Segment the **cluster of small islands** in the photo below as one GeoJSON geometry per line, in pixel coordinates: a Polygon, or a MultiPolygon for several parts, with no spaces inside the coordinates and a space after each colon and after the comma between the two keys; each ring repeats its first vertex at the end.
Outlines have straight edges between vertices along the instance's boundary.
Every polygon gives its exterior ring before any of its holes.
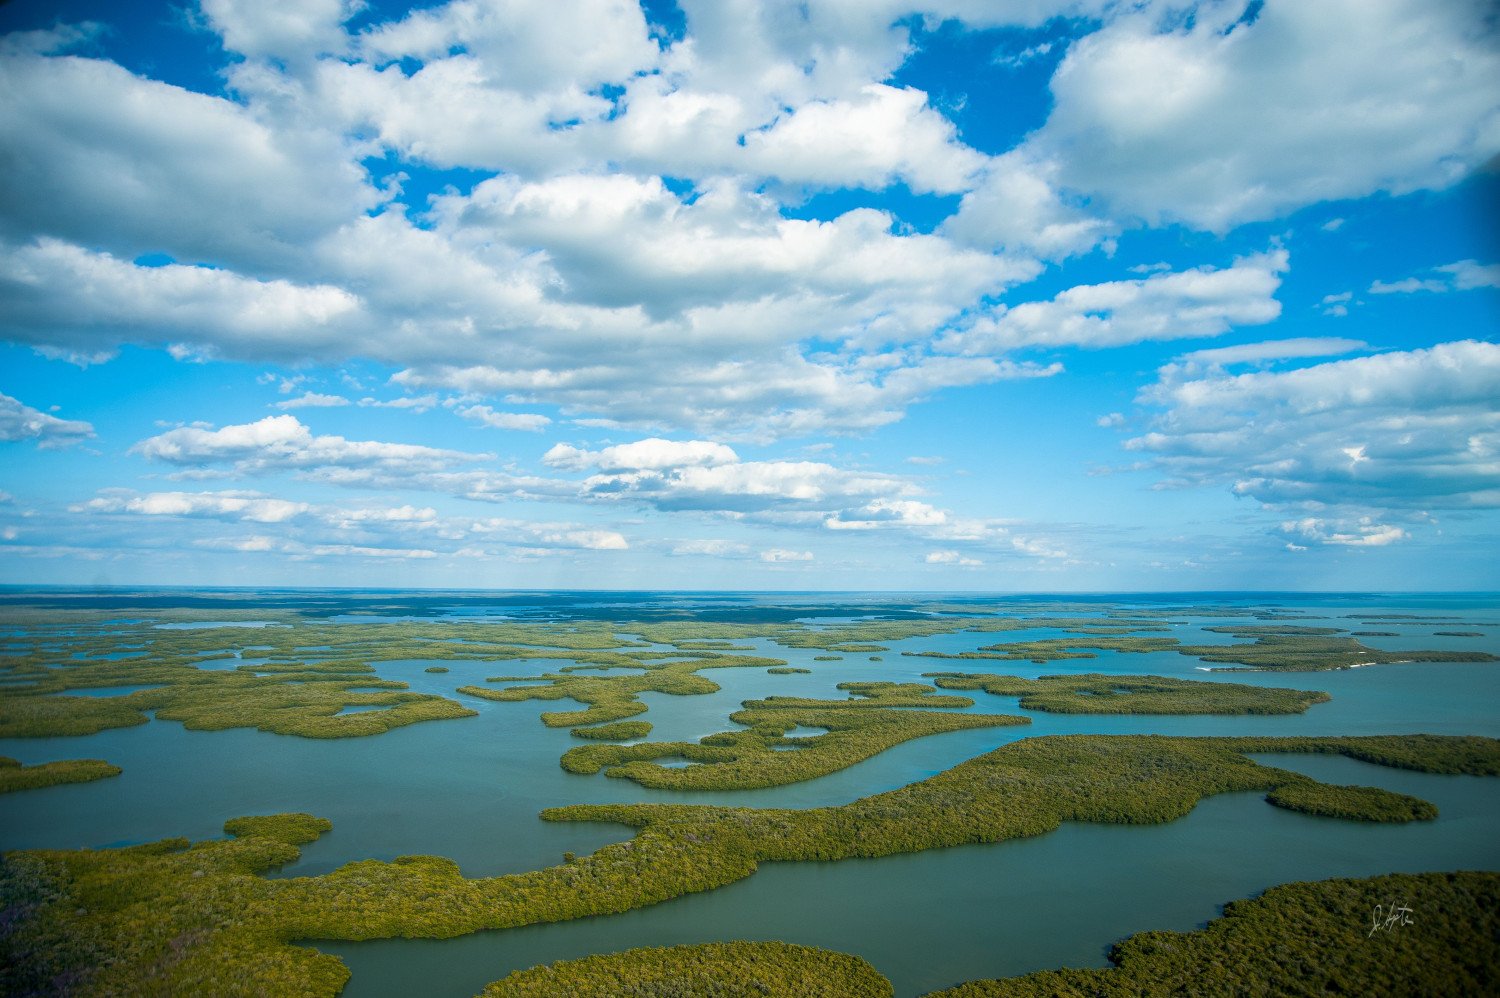
{"type": "MultiPolygon", "coordinates": [[[[1226,673],[1316,673],[1402,663],[1496,663],[1500,657],[1450,640],[1487,636],[1487,616],[1354,613],[1333,621],[1277,605],[981,600],[829,601],[819,609],[760,600],[729,610],[662,602],[567,611],[485,612],[485,597],[158,592],[103,594],[8,591],[0,603],[0,738],[33,744],[155,723],[208,732],[242,727],[304,740],[374,738],[398,728],[475,716],[477,703],[546,702],[540,721],[578,739],[556,762],[578,778],[605,776],[664,791],[749,791],[819,779],[916,739],[966,729],[1027,727],[1030,712],[1077,715],[1297,715],[1330,701],[1328,692],[1237,681],[1226,673]],[[763,674],[765,695],[743,701],[717,732],[692,740],[654,740],[650,694],[687,697],[719,692],[714,676],[727,668],[763,674]],[[1091,670],[1091,662],[1162,654],[1186,656],[1203,679],[1091,670]],[[382,676],[382,663],[425,660],[434,678],[455,671],[451,696],[382,676]],[[836,698],[784,695],[777,684],[823,670],[838,677],[836,698]],[[1377,640],[1416,631],[1448,639],[1436,648],[1380,647],[1377,640]],[[884,678],[893,660],[922,662],[921,680],[884,678]],[[1183,641],[1183,620],[1219,620],[1183,641]],[[1050,670],[1027,678],[1017,664],[1050,670]]],[[[224,839],[175,838],[105,848],[12,850],[0,860],[0,993],[12,995],[204,994],[338,995],[351,973],[317,941],[447,937],[624,912],[744,880],[763,863],[834,862],[1046,835],[1065,822],[1147,825],[1175,821],[1211,795],[1254,792],[1275,808],[1347,822],[1406,823],[1438,819],[1428,800],[1378,787],[1337,785],[1266,763],[1266,755],[1325,754],[1418,773],[1500,776],[1500,740],[1475,735],[1211,736],[1080,734],[1030,736],[1022,736],[920,781],[841,804],[800,809],[676,803],[574,804],[562,800],[539,815],[546,822],[619,823],[633,836],[531,872],[467,878],[450,858],[425,855],[355,861],[318,876],[270,876],[333,827],[316,814],[224,815],[224,839]]],[[[1048,970],[1006,979],[957,981],[934,996],[1359,992],[1475,994],[1500,991],[1500,872],[1454,871],[1273,885],[1194,932],[1145,932],[1117,942],[1106,968],[1048,970]],[[1419,931],[1388,932],[1373,946],[1370,913],[1394,897],[1423,912],[1419,931]]],[[[483,995],[892,995],[892,983],[862,957],[785,942],[731,940],[602,954],[514,971],[488,985],[483,995]]],[[[0,756],[0,820],[34,795],[120,776],[111,759],[68,758],[24,764],[0,756]]]]}

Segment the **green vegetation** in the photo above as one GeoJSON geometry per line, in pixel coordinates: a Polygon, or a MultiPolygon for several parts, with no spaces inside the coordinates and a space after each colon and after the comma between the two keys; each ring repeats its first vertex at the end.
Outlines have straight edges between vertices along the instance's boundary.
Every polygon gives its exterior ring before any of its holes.
{"type": "Polygon", "coordinates": [[[842,661],[844,656],[837,655],[817,655],[812,657],[814,661],[842,661]]]}
{"type": "MultiPolygon", "coordinates": [[[[513,678],[533,685],[498,690],[476,685],[461,687],[464,694],[500,700],[574,699],[585,709],[545,713],[545,724],[570,727],[621,721],[645,712],[637,694],[648,691],[687,695],[714,692],[718,686],[698,673],[711,668],[760,666],[788,675],[797,669],[778,659],[727,653],[749,647],[735,642],[762,637],[790,647],[825,650],[819,661],[885,650],[888,642],[963,631],[998,632],[1051,628],[1073,636],[997,644],[970,653],[926,653],[945,658],[1048,661],[1094,657],[1098,652],[1178,651],[1211,662],[1261,669],[1340,668],[1391,661],[1493,661],[1484,652],[1422,651],[1382,652],[1328,627],[1280,626],[1249,622],[1216,629],[1248,640],[1228,646],[1182,646],[1172,637],[1134,633],[1163,630],[1162,620],[1177,613],[1211,612],[1260,620],[1281,619],[1268,611],[1219,608],[1128,612],[1100,605],[1098,615],[908,616],[873,619],[822,628],[798,622],[736,623],[695,620],[640,622],[584,621],[406,621],[394,623],[333,623],[283,611],[228,607],[206,610],[154,609],[143,619],[119,620],[97,611],[8,608],[5,621],[16,633],[0,657],[0,738],[80,735],[147,722],[148,713],[198,729],[246,727],[307,737],[347,737],[377,734],[404,724],[469,716],[474,711],[446,697],[418,693],[376,674],[376,663],[399,660],[564,661],[557,673],[513,678]],[[164,630],[157,624],[205,620],[270,624],[253,630],[216,626],[164,630]],[[148,687],[114,696],[67,696],[69,692],[119,687],[148,687]],[[252,640],[258,660],[236,665],[233,650],[252,640]],[[672,645],[677,650],[655,650],[646,644],[672,645]]],[[[448,666],[429,665],[426,671],[441,674],[448,666]]]]}
{"type": "Polygon", "coordinates": [[[1434,636],[1465,637],[1485,637],[1484,632],[1476,631],[1434,631],[1434,636]]]}
{"type": "Polygon", "coordinates": [[[1307,814],[1346,819],[1378,820],[1383,822],[1398,823],[1414,820],[1431,820],[1439,816],[1436,807],[1421,799],[1376,788],[1361,786],[1332,787],[1321,785],[1290,784],[1276,789],[1267,794],[1267,801],[1276,806],[1307,814]]]}
{"type": "Polygon", "coordinates": [[[1180,650],[1180,644],[1174,638],[1142,637],[1105,637],[1096,637],[1039,639],[1034,641],[1002,643],[982,647],[978,650],[955,653],[927,652],[903,652],[909,656],[949,659],[1023,661],[1041,664],[1060,660],[1097,658],[1096,651],[1113,651],[1125,653],[1138,653],[1180,650]]]}
{"type": "Polygon", "coordinates": [[[260,837],[296,846],[312,842],[332,829],[332,824],[329,820],[304,813],[282,813],[272,815],[239,817],[225,822],[224,829],[225,833],[237,838],[260,837]]]}
{"type": "MultiPolygon", "coordinates": [[[[356,862],[319,877],[265,879],[258,874],[296,859],[296,845],[321,828],[305,814],[231,821],[240,838],[191,844],[182,838],[126,849],[15,852],[0,861],[0,891],[10,931],[0,937],[0,991],[20,994],[63,986],[73,994],[335,995],[348,977],[339,960],[293,944],[298,939],[448,938],[469,932],[613,913],[720,886],[753,874],[759,862],[823,860],[873,856],[1042,834],[1065,820],[1151,824],[1178,818],[1209,794],[1306,786],[1309,792],[1348,796],[1307,777],[1254,763],[1244,753],[1325,751],[1437,772],[1500,773],[1500,740],[1427,736],[1347,738],[1174,738],[1151,736],[1068,736],[1030,739],[1009,744],[919,783],[837,807],[797,810],[661,805],[582,805],[543,812],[551,820],[623,822],[639,829],[633,837],[552,868],[485,879],[465,879],[453,862],[435,856],[356,862]]],[[[1391,803],[1378,796],[1362,800],[1359,818],[1388,821],[1391,803]]]]}
{"type": "Polygon", "coordinates": [[[654,726],[648,721],[621,721],[590,727],[574,727],[571,732],[574,737],[603,740],[626,740],[643,738],[649,735],[654,726]]]}
{"type": "Polygon", "coordinates": [[[805,674],[811,674],[812,670],[800,667],[782,666],[767,668],[767,674],[778,675],[805,674]]]}
{"type": "Polygon", "coordinates": [[[798,623],[745,624],[702,621],[679,621],[632,625],[627,629],[650,641],[684,648],[707,637],[732,640],[766,637],[785,647],[850,654],[886,651],[888,642],[967,631],[996,632],[1048,628],[1083,634],[1123,634],[1166,629],[1148,614],[1123,613],[1103,616],[972,616],[973,607],[961,606],[954,607],[961,615],[941,617],[922,616],[897,619],[872,619],[833,626],[811,627],[798,623]]]}
{"type": "Polygon", "coordinates": [[[1049,998],[1056,996],[1224,995],[1324,995],[1328,994],[1475,995],[1500,993],[1500,873],[1460,872],[1301,882],[1275,887],[1256,899],[1232,902],[1202,930],[1186,933],[1156,931],[1137,934],[1111,948],[1112,969],[1053,970],[1002,980],[972,982],[935,993],[928,998],[1049,998]],[[1392,907],[1410,908],[1411,924],[1392,907]]]}
{"type": "Polygon", "coordinates": [[[889,982],[863,959],[845,954],[780,942],[731,942],[639,949],[561,962],[514,973],[486,988],[480,998],[618,998],[622,996],[694,996],[698,998],[824,998],[833,994],[845,998],[888,998],[894,993],[889,982]]]}
{"type": "Polygon", "coordinates": [[[0,737],[37,737],[90,734],[103,729],[146,723],[145,711],[155,709],[158,719],[179,721],[192,730],[215,730],[242,727],[305,737],[349,737],[374,734],[419,721],[472,716],[476,712],[444,697],[404,692],[405,684],[362,677],[340,676],[329,677],[300,671],[286,675],[258,676],[248,672],[208,672],[180,666],[172,684],[115,697],[71,697],[15,692],[0,697],[0,737]],[[386,709],[339,716],[339,711],[352,706],[380,706],[386,709]],[[386,688],[390,692],[363,692],[372,688],[386,688]]]}
{"type": "Polygon", "coordinates": [[[1405,662],[1496,662],[1500,658],[1483,652],[1440,650],[1416,650],[1384,651],[1372,648],[1349,636],[1332,636],[1285,633],[1279,628],[1208,628],[1238,637],[1255,637],[1253,644],[1224,646],[1189,646],[1181,649],[1182,654],[1195,655],[1204,662],[1238,664],[1255,670],[1272,671],[1316,671],[1405,662]]]}
{"type": "Polygon", "coordinates": [[[929,673],[939,688],[962,690],[982,689],[991,694],[1020,697],[1019,706],[1025,709],[1074,714],[1275,714],[1303,713],[1309,706],[1330,700],[1328,693],[1219,682],[1195,681],[1148,676],[1112,676],[1097,674],[1043,676],[1033,680],[1018,677],[987,674],[929,673]]]}
{"type": "Polygon", "coordinates": [[[122,771],[119,767],[102,760],[87,759],[58,761],[23,767],[18,760],[0,755],[0,794],[67,783],[87,782],[119,775],[122,771]]]}
{"type": "MultiPolygon", "coordinates": [[[[1113,968],[1048,971],[1008,979],[971,982],[930,994],[927,998],[1035,998],[1160,995],[1493,994],[1500,984],[1500,873],[1458,872],[1301,882],[1275,887],[1256,899],[1230,902],[1204,929],[1186,933],[1159,931],[1136,934],[1111,948],[1113,968]]],[[[890,995],[890,984],[858,957],[788,944],[738,942],[630,950],[516,972],[486,989],[481,998],[521,998],[567,994],[590,998],[636,995],[762,996],[890,995]]]]}
{"type": "Polygon", "coordinates": [[[674,642],[674,646],[680,650],[687,651],[715,650],[720,651],[750,651],[754,650],[753,646],[743,645],[738,645],[730,641],[701,639],[703,640],[681,640],[674,642]]]}
{"type": "Polygon", "coordinates": [[[126,697],[76,697],[32,695],[8,691],[8,695],[0,695],[0,737],[77,736],[94,734],[106,729],[132,726],[145,723],[150,719],[126,697]]]}
{"type": "Polygon", "coordinates": [[[946,714],[933,711],[891,708],[972,706],[970,698],[933,695],[932,687],[917,684],[846,683],[839,686],[853,694],[844,701],[778,697],[746,702],[729,718],[748,730],[719,732],[696,742],[663,742],[581,747],[569,750],[561,759],[562,767],[573,773],[592,774],[604,769],[609,777],[630,779],[652,788],[687,790],[753,789],[805,781],[845,768],[905,741],[937,733],[968,728],[1026,724],[1026,718],[1002,715],[946,714]],[[824,735],[787,738],[787,732],[799,727],[825,729],[824,735]],[[653,760],[680,759],[697,765],[664,768],[653,760]]]}
{"type": "Polygon", "coordinates": [[[1121,653],[1176,652],[1208,662],[1232,664],[1259,671],[1317,671],[1402,662],[1500,662],[1495,655],[1473,651],[1427,650],[1389,652],[1369,647],[1352,636],[1340,636],[1336,629],[1298,626],[1258,625],[1234,625],[1204,629],[1254,641],[1227,645],[1181,645],[1176,639],[1151,637],[1057,638],[983,646],[980,650],[959,653],[907,652],[903,654],[946,659],[1028,661],[1040,664],[1058,660],[1095,658],[1098,651],[1112,651],[1121,653]]]}
{"type": "Polygon", "coordinates": [[[696,673],[701,669],[741,667],[785,667],[784,660],[750,656],[736,656],[713,652],[669,653],[648,651],[568,653],[531,651],[523,657],[570,659],[574,664],[541,676],[489,677],[487,683],[522,682],[533,684],[496,690],[473,686],[460,687],[458,692],[501,702],[571,699],[587,705],[586,710],[542,713],[541,719],[547,726],[566,727],[622,720],[645,712],[647,708],[636,699],[641,692],[656,692],[677,695],[696,695],[717,692],[721,687],[696,673]],[[615,669],[641,670],[624,676],[588,676],[580,673],[615,669]]]}

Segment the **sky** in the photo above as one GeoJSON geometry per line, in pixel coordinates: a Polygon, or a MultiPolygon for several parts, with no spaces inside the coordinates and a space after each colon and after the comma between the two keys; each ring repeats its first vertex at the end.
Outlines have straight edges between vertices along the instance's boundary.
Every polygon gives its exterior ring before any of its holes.
{"type": "Polygon", "coordinates": [[[0,584],[982,591],[1498,590],[1500,582],[1500,13],[1484,0],[676,0],[296,0],[8,0],[0,15],[0,584]]]}

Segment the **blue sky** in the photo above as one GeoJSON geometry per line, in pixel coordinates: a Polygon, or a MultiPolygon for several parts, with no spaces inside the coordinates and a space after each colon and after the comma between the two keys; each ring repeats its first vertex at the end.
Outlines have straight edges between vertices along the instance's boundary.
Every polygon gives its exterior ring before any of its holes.
{"type": "Polygon", "coordinates": [[[904,0],[460,0],[427,6],[350,0],[10,1],[0,13],[0,583],[647,588],[1105,590],[1500,589],[1500,46],[1488,4],[1458,0],[1200,2],[904,0]]]}

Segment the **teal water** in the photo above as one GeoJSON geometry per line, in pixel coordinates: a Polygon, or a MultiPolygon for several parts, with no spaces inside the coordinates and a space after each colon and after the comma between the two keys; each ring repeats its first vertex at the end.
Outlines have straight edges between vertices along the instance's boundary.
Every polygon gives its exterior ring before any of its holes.
{"type": "MultiPolygon", "coordinates": [[[[691,740],[736,726],[727,718],[744,700],[773,695],[841,698],[841,681],[921,681],[925,671],[985,671],[1026,676],[1079,673],[1144,674],[1327,690],[1334,699],[1301,715],[1262,717],[1086,716],[1020,711],[1015,698],[975,692],[971,711],[1026,715],[1028,726],[952,732],[910,742],[820,780],[757,791],[688,793],[648,790],[628,781],[565,773],[557,759],[582,741],[539,723],[540,712],[573,709],[572,701],[497,703],[454,693],[494,675],[541,675],[566,663],[542,659],[496,662],[417,660],[375,663],[377,675],[464,701],[478,716],[401,728],[377,737],[339,740],[298,739],[245,730],[193,732],[166,720],[81,738],[0,739],[0,752],[28,764],[66,758],[104,758],[125,768],[117,779],[0,796],[0,849],[100,847],[178,836],[218,838],[224,819],[241,814],[304,811],[329,817],[336,827],[277,876],[318,875],[351,860],[428,853],[452,857],[470,877],[534,869],[630,836],[623,826],[544,823],[541,809],[567,803],[652,801],[798,808],[838,804],[910,783],[1018,738],[1070,733],[1205,735],[1476,734],[1500,737],[1500,664],[1422,663],[1318,673],[1202,672],[1199,660],[1174,653],[1116,654],[1052,663],[961,661],[902,656],[902,651],[962,651],[996,643],[1060,636],[1056,630],[954,634],[892,642],[876,663],[863,653],[818,663],[822,650],[784,648],[766,639],[735,642],[813,672],[770,676],[761,668],[708,670],[719,691],[707,696],[642,695],[655,740],[691,740]]],[[[965,979],[1071,965],[1102,965],[1108,945],[1127,933],[1155,928],[1191,929],[1217,914],[1220,904],[1289,880],[1468,867],[1500,869],[1500,780],[1410,774],[1336,758],[1273,756],[1264,761],[1338,782],[1384,786],[1431,800],[1442,809],[1437,822],[1382,826],[1307,817],[1269,807],[1256,794],[1214,797],[1179,822],[1144,828],[1069,825],[1038,839],[872,860],[765,866],[753,877],[717,891],[620,915],[446,940],[319,944],[344,958],[354,973],[348,995],[470,995],[510,970],[594,952],[719,939],[781,939],[860,954],[893,979],[899,995],[914,995],[965,979]]],[[[1308,624],[1399,632],[1399,637],[1362,639],[1378,647],[1500,651],[1500,614],[1495,599],[1353,599],[1291,602],[1308,624]],[[1353,614],[1416,613],[1456,616],[1458,621],[1360,621],[1353,614]],[[1477,630],[1480,638],[1435,636],[1434,630],[1477,630]]],[[[1258,620],[1172,615],[1170,635],[1196,644],[1233,641],[1200,628],[1258,620]]],[[[677,595],[641,597],[609,612],[721,605],[677,595]]],[[[478,609],[458,607],[409,616],[474,620],[478,609]]],[[[1038,601],[1006,606],[1011,612],[1078,612],[1038,601]]],[[[583,597],[529,607],[523,615],[592,603],[583,597]]],[[[253,655],[255,629],[245,629],[245,644],[223,650],[253,655]]],[[[204,665],[233,668],[256,661],[237,657],[204,665]]],[[[862,616],[818,611],[812,619],[862,616]]]]}
{"type": "Polygon", "coordinates": [[[1500,852],[1493,833],[1500,818],[1500,795],[1478,778],[1418,776],[1350,762],[1365,771],[1351,780],[1423,795],[1444,812],[1437,822],[1394,827],[1306,817],[1271,807],[1255,794],[1226,795],[1203,801],[1188,817],[1165,825],[1142,827],[1069,824],[1038,838],[839,863],[765,864],[754,876],[718,890],[615,916],[480,934],[447,941],[387,940],[363,943],[317,943],[317,949],[341,956],[354,973],[345,995],[354,998],[419,993],[437,998],[469,996],[512,970],[598,952],[729,939],[776,939],[859,954],[892,980],[898,996],[912,996],[969,979],[1006,976],[1062,966],[1105,966],[1107,946],[1124,935],[1152,929],[1192,930],[1219,913],[1223,903],[1293,880],[1451,869],[1497,868],[1500,852]]]}

